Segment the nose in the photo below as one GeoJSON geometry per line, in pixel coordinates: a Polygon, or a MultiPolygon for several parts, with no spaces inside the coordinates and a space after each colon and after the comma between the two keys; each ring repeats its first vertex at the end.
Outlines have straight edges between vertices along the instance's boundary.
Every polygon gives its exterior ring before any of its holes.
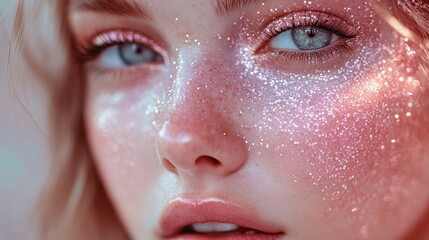
{"type": "Polygon", "coordinates": [[[179,103],[172,104],[158,133],[156,145],[159,159],[167,170],[182,177],[220,177],[229,175],[237,171],[243,166],[247,159],[248,150],[244,140],[238,133],[233,119],[228,112],[232,111],[223,100],[216,96],[212,88],[199,87],[198,79],[194,79],[191,83],[184,84],[186,89],[181,89],[181,99],[179,103]]]}
{"type": "MultiPolygon", "coordinates": [[[[160,160],[167,170],[183,177],[215,177],[226,176],[235,172],[241,168],[247,159],[247,148],[242,138],[238,135],[218,116],[213,116],[212,109],[207,109],[200,113],[196,113],[189,109],[185,112],[176,110],[163,125],[158,134],[157,148],[158,154],[160,160]]],[[[187,108],[185,105],[181,107],[187,108]]]]}

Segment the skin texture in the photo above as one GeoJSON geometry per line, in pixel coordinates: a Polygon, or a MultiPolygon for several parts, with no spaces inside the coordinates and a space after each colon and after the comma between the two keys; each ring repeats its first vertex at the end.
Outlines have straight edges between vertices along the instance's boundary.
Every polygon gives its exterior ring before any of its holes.
{"type": "Polygon", "coordinates": [[[165,2],[161,1],[137,0],[147,6],[151,19],[71,8],[69,19],[78,49],[86,47],[101,33],[111,31],[133,31],[151,40],[150,44],[162,57],[162,63],[144,63],[131,66],[113,67],[106,64],[106,54],[82,62],[85,72],[87,86],[85,116],[91,150],[106,189],[132,239],[158,239],[160,217],[169,203],[179,198],[218,198],[250,210],[260,217],[281,227],[286,239],[399,239],[409,233],[420,221],[429,203],[429,189],[424,185],[429,179],[427,143],[429,136],[424,126],[429,119],[425,111],[427,105],[426,80],[416,67],[416,57],[407,40],[394,31],[365,1],[314,1],[310,4],[303,1],[262,1],[221,17],[217,16],[212,4],[191,0],[165,2]],[[283,25],[291,14],[311,11],[334,14],[354,37],[343,37],[334,44],[348,47],[314,60],[289,55],[277,53],[292,50],[275,49],[263,31],[280,20],[283,25]]]}

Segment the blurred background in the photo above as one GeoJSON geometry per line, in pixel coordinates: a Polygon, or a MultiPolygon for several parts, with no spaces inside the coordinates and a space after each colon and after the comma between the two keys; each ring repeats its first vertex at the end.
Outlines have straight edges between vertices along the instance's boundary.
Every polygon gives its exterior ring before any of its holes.
{"type": "Polygon", "coordinates": [[[0,0],[0,99],[0,240],[20,240],[35,239],[35,232],[31,225],[33,209],[48,169],[48,154],[49,145],[48,141],[47,124],[46,99],[38,80],[25,71],[25,66],[20,64],[20,60],[11,63],[14,68],[18,69],[19,76],[10,77],[8,70],[8,54],[15,10],[18,0],[0,0]]]}

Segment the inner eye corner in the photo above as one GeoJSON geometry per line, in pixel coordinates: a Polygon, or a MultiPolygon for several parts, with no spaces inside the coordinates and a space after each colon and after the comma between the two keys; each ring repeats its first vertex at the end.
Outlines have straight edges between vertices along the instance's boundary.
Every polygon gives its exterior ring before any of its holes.
{"type": "Polygon", "coordinates": [[[263,42],[257,47],[252,51],[252,55],[258,55],[263,53],[266,52],[266,51],[271,40],[266,40],[268,41],[263,42]]]}

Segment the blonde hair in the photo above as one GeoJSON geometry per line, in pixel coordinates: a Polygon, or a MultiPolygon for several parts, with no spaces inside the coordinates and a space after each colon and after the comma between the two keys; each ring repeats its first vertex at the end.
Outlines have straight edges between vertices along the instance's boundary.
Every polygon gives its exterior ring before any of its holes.
{"type": "MultiPolygon", "coordinates": [[[[83,117],[84,85],[80,67],[72,57],[71,40],[65,18],[61,19],[59,16],[66,16],[66,6],[65,1],[48,0],[33,2],[19,0],[14,27],[14,32],[9,62],[13,63],[21,60],[14,53],[20,52],[30,70],[40,77],[49,93],[52,144],[53,156],[48,177],[36,209],[36,213],[41,239],[126,239],[125,233],[116,215],[103,187],[94,165],[87,141],[83,117]],[[35,49],[30,47],[37,40],[34,29],[49,29],[42,42],[37,42],[42,47],[35,49]],[[41,56],[49,56],[49,60],[45,58],[40,62],[41,56]],[[51,19],[57,19],[60,21],[52,23],[51,19]],[[33,24],[39,24],[38,28],[34,28],[33,24]],[[43,49],[43,52],[35,52],[39,49],[43,49]],[[31,36],[31,43],[27,38],[31,36]]],[[[11,64],[10,71],[16,71],[15,66],[21,64],[11,64]]]]}
{"type": "MultiPolygon", "coordinates": [[[[37,211],[38,222],[42,239],[125,239],[127,236],[106,193],[95,167],[87,140],[83,116],[85,86],[81,68],[72,56],[72,42],[68,25],[66,21],[67,7],[67,0],[42,0],[35,2],[20,0],[17,8],[12,45],[10,53],[11,71],[15,68],[13,63],[20,60],[16,53],[20,53],[30,69],[44,80],[43,84],[50,92],[53,159],[49,176],[41,196],[37,211]],[[46,52],[35,52],[25,37],[32,36],[34,29],[32,24],[39,24],[38,29],[50,30],[50,34],[44,36],[43,41],[39,43],[46,52]],[[48,56],[52,59],[38,60],[41,56],[48,56]]],[[[394,1],[394,11],[384,11],[382,1],[372,2],[390,24],[413,41],[421,56],[421,68],[428,73],[429,59],[429,6],[428,1],[394,1]]]]}

